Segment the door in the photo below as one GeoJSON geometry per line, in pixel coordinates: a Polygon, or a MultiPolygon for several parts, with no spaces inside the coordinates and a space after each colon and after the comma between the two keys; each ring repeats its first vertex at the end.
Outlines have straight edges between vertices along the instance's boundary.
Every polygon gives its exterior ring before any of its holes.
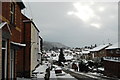
{"type": "Polygon", "coordinates": [[[2,40],[2,79],[6,79],[7,77],[7,41],[6,40],[2,40]]]}
{"type": "Polygon", "coordinates": [[[13,49],[11,49],[10,56],[10,76],[11,80],[14,80],[14,66],[15,58],[14,60],[15,50],[13,49]]]}

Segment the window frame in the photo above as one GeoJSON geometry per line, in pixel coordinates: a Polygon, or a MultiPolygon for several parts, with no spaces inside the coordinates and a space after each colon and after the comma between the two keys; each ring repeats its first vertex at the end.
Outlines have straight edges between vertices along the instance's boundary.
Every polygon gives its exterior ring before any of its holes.
{"type": "Polygon", "coordinates": [[[10,23],[14,25],[15,23],[15,3],[13,2],[9,5],[11,5],[10,12],[10,23]]]}

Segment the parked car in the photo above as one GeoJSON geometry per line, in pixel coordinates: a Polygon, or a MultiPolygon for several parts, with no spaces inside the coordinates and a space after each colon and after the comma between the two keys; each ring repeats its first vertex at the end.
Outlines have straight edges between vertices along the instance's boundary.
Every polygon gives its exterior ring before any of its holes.
{"type": "Polygon", "coordinates": [[[58,68],[55,68],[55,73],[57,74],[62,73],[62,69],[60,67],[56,67],[58,68]]]}
{"type": "Polygon", "coordinates": [[[55,71],[56,76],[62,76],[66,74],[62,71],[62,68],[58,66],[53,66],[56,68],[54,69],[55,71]]]}

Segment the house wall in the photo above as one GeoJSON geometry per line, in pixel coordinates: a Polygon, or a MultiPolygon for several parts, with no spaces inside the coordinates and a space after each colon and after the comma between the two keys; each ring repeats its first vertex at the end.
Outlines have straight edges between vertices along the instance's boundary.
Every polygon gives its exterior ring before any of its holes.
{"type": "Polygon", "coordinates": [[[120,78],[120,62],[110,61],[104,60],[103,62],[105,73],[105,75],[109,76],[116,77],[120,78]]]}
{"type": "MultiPolygon", "coordinates": [[[[11,41],[17,42],[20,43],[21,41],[21,25],[22,27],[21,22],[22,20],[21,15],[21,11],[20,7],[16,2],[15,5],[15,25],[10,24],[10,15],[11,17],[10,12],[11,6],[11,2],[3,2],[2,5],[2,15],[0,15],[0,16],[2,19],[2,21],[7,22],[9,25],[12,33],[11,37],[11,41]]],[[[17,68],[16,69],[17,62],[18,64],[20,60],[21,62],[22,58],[23,57],[19,58],[20,55],[18,54],[23,54],[18,52],[20,51],[16,51],[15,56],[15,60],[14,73],[15,79],[16,77],[17,70],[16,72],[17,68]]],[[[10,42],[9,40],[8,49],[8,78],[10,78],[10,73],[9,75],[10,71],[10,42]]],[[[18,68],[20,67],[19,65],[18,68]]]]}
{"type": "Polygon", "coordinates": [[[21,34],[20,36],[21,32],[21,27],[22,25],[21,20],[22,22],[21,14],[21,10],[19,6],[18,6],[16,2],[15,4],[15,25],[11,25],[10,22],[10,18],[11,14],[10,16],[11,3],[9,2],[3,2],[2,5],[2,21],[9,22],[7,23],[11,26],[10,27],[13,34],[12,35],[11,40],[15,42],[21,42],[21,34]]]}
{"type": "Polygon", "coordinates": [[[90,59],[99,59],[106,56],[106,51],[107,50],[103,49],[99,51],[90,52],[90,56],[89,54],[90,59]]]}
{"type": "Polygon", "coordinates": [[[25,56],[25,60],[24,63],[26,64],[23,65],[25,69],[24,68],[25,72],[25,75],[23,75],[27,78],[31,77],[30,76],[31,62],[31,23],[25,23],[25,43],[26,45],[25,50],[25,54],[24,52],[25,56]]]}
{"type": "Polygon", "coordinates": [[[31,23],[30,19],[29,19],[25,16],[22,14],[22,21],[21,32],[22,30],[21,35],[21,43],[27,44],[26,45],[23,49],[19,51],[18,58],[19,62],[18,60],[17,67],[18,65],[17,72],[17,76],[20,77],[30,78],[31,73],[30,75],[31,71],[31,23]],[[22,22],[25,20],[28,20],[26,22],[22,22]],[[20,65],[22,66],[19,66],[20,65]]]}
{"type": "Polygon", "coordinates": [[[37,60],[38,58],[39,48],[39,33],[35,26],[32,24],[31,25],[31,73],[33,69],[34,70],[36,66],[38,64],[37,60]]]}
{"type": "Polygon", "coordinates": [[[120,52],[117,53],[117,49],[109,49],[107,50],[106,48],[106,55],[110,57],[120,57],[120,52]]]}
{"type": "Polygon", "coordinates": [[[95,52],[95,57],[98,58],[105,57],[106,56],[106,52],[104,48],[103,50],[101,50],[97,52],[95,52]]]}
{"type": "Polygon", "coordinates": [[[2,76],[2,32],[0,28],[0,80],[1,80],[2,76]]]}

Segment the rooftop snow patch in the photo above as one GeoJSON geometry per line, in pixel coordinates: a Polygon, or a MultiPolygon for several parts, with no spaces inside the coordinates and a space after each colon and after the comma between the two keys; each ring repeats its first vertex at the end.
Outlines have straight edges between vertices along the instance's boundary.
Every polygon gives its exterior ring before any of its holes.
{"type": "Polygon", "coordinates": [[[117,43],[116,43],[111,46],[110,46],[107,48],[105,49],[116,49],[120,48],[119,43],[120,45],[120,42],[119,42],[117,43]]]}
{"type": "Polygon", "coordinates": [[[83,49],[82,54],[86,54],[90,53],[89,49],[88,51],[84,51],[83,49]]]}
{"type": "Polygon", "coordinates": [[[106,45],[101,45],[90,50],[91,51],[99,51],[109,46],[111,44],[104,44],[106,45]]]}

